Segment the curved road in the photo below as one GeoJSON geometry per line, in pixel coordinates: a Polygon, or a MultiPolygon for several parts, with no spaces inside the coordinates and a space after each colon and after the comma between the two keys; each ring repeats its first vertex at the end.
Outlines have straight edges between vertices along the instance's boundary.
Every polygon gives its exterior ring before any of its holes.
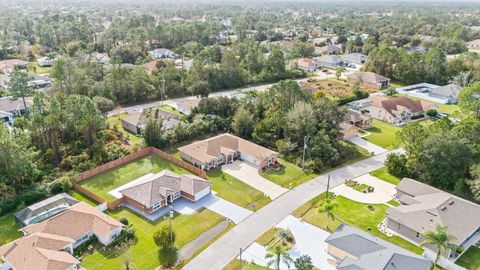
{"type": "MultiPolygon", "coordinates": [[[[316,196],[326,191],[327,187],[327,174],[324,174],[298,186],[282,195],[258,211],[248,217],[213,243],[181,269],[186,270],[221,270],[235,258],[239,255],[240,248],[244,250],[259,237],[265,232],[277,223],[278,223],[296,209],[316,196]]],[[[339,185],[348,179],[352,179],[380,168],[384,166],[384,162],[388,154],[394,152],[403,151],[401,149],[383,153],[375,156],[338,169],[334,170],[329,173],[331,177],[330,184],[330,189],[339,185]]]]}

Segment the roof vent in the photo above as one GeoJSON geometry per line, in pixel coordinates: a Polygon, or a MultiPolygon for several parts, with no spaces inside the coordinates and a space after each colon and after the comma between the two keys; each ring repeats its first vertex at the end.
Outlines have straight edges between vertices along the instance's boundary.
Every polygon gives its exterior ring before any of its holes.
{"type": "Polygon", "coordinates": [[[447,204],[452,205],[454,204],[454,201],[452,200],[447,204]]]}
{"type": "Polygon", "coordinates": [[[447,206],[444,206],[440,209],[443,211],[447,210],[447,206]]]}

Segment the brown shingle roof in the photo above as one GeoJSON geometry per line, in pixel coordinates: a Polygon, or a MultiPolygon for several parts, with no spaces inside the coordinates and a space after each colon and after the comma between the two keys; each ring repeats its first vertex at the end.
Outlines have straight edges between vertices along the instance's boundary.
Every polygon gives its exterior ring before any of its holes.
{"type": "Polygon", "coordinates": [[[399,107],[404,107],[415,113],[416,113],[428,110],[428,108],[432,107],[432,103],[426,102],[419,100],[414,100],[404,96],[403,96],[395,98],[382,100],[381,102],[381,106],[387,111],[392,114],[397,114],[394,112],[398,112],[402,109],[399,107]]]}
{"type": "Polygon", "coordinates": [[[375,84],[390,80],[388,78],[378,74],[371,72],[363,72],[359,71],[354,73],[346,75],[348,79],[356,81],[359,80],[366,83],[370,83],[375,84]]]}

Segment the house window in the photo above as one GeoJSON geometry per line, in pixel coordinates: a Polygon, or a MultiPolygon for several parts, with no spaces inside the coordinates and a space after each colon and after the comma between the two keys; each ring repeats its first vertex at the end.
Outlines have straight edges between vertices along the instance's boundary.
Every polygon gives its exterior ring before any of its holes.
{"type": "Polygon", "coordinates": [[[160,202],[158,202],[154,204],[153,209],[154,211],[160,208],[161,206],[160,202]]]}

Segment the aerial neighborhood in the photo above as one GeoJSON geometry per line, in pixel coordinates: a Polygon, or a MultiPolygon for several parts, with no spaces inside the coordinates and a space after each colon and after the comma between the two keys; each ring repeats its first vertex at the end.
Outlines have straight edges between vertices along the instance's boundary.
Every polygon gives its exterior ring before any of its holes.
{"type": "Polygon", "coordinates": [[[480,270],[480,20],[480,4],[475,1],[326,1],[214,0],[199,1],[131,0],[94,1],[0,0],[0,260],[0,270],[181,270],[480,270]]]}

